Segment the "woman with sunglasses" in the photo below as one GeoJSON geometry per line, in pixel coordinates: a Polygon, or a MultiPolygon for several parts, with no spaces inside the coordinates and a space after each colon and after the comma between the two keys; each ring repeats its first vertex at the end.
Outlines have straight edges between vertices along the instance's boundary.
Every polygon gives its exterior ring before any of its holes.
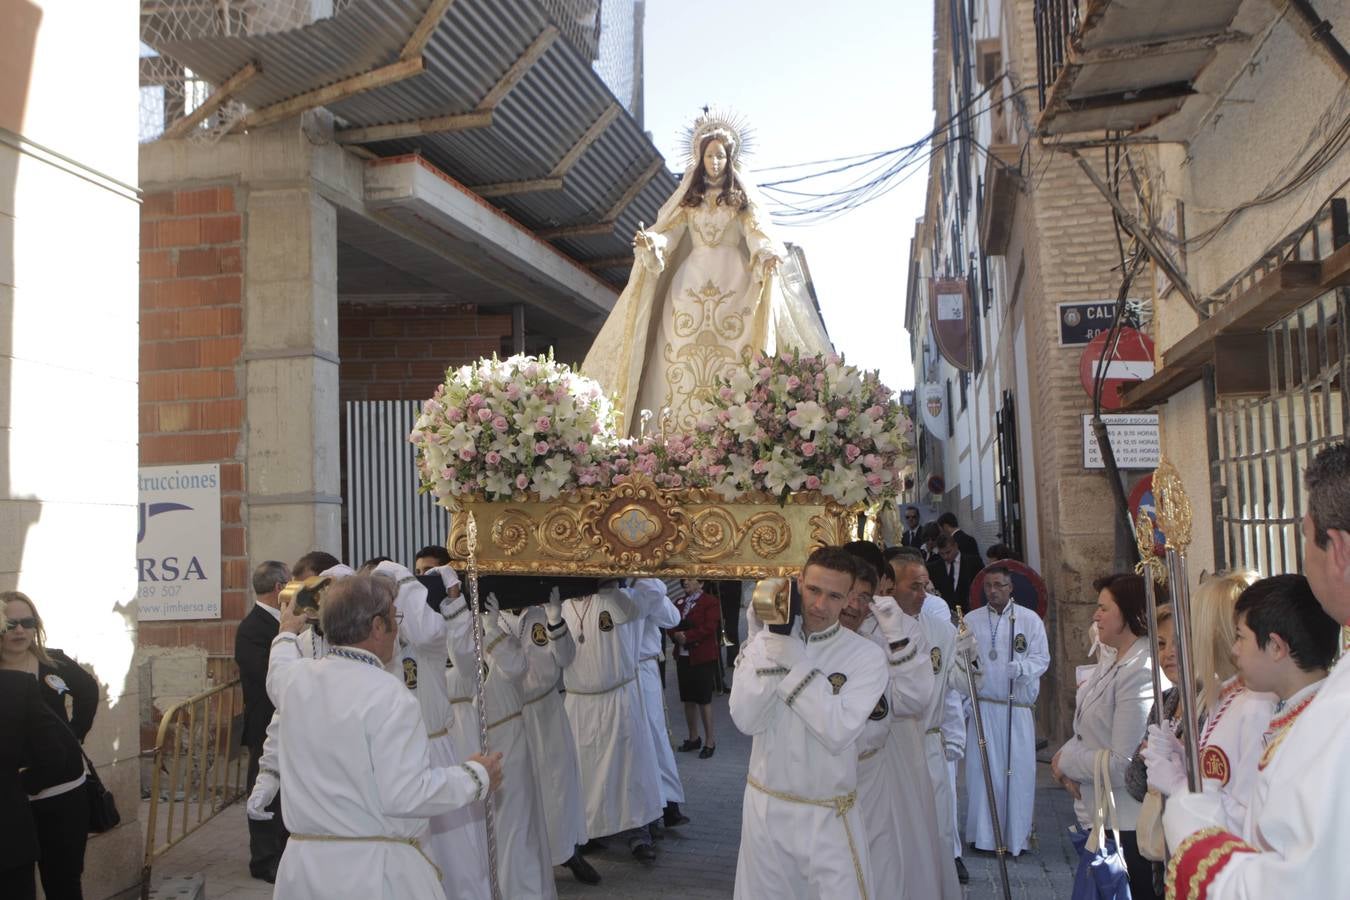
{"type": "MultiPolygon", "coordinates": [[[[89,731],[99,704],[99,687],[95,678],[59,650],[45,647],[45,630],[33,600],[19,591],[0,592],[7,627],[0,642],[0,668],[29,674],[36,679],[42,699],[81,743],[89,731]]],[[[77,778],[46,786],[29,798],[40,847],[39,872],[45,895],[51,900],[80,899],[89,810],[84,787],[85,775],[82,770],[77,778]]]]}

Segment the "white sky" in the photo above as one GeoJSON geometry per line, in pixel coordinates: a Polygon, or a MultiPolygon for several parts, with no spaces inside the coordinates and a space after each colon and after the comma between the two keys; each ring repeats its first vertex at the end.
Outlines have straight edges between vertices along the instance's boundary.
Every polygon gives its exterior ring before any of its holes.
{"type": "MultiPolygon", "coordinates": [[[[784,173],[753,174],[756,168],[856,155],[909,144],[932,129],[932,3],[920,0],[646,0],[644,72],[645,126],[673,170],[684,166],[680,135],[705,104],[733,109],[748,119],[755,130],[754,153],[744,161],[756,182],[783,177],[784,173]]],[[[913,386],[914,378],[903,321],[909,241],[923,209],[926,167],[885,196],[824,225],[776,228],[775,237],[804,247],[827,325],[837,348],[855,365],[880,371],[884,382],[896,390],[913,386]]]]}

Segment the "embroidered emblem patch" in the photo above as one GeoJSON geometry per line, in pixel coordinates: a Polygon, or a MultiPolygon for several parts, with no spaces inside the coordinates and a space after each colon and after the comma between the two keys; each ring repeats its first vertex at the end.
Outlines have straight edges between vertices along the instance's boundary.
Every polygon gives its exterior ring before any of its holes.
{"type": "Polygon", "coordinates": [[[1218,781],[1222,785],[1227,785],[1230,777],[1230,766],[1228,758],[1222,749],[1214,744],[1205,747],[1201,754],[1201,771],[1204,778],[1218,781]]]}
{"type": "Polygon", "coordinates": [[[885,718],[889,712],[889,705],[885,693],[879,699],[871,714],[869,716],[869,720],[874,721],[879,721],[885,718]]]}
{"type": "Polygon", "coordinates": [[[832,688],[833,694],[838,695],[847,680],[847,676],[843,673],[836,672],[829,675],[827,679],[832,688]]]}
{"type": "Polygon", "coordinates": [[[1027,642],[1025,634],[1020,633],[1015,636],[1013,646],[1015,653],[1024,654],[1027,650],[1027,642]]]}
{"type": "Polygon", "coordinates": [[[404,658],[403,663],[403,675],[406,688],[411,690],[417,688],[417,664],[415,659],[409,658],[404,658]]]}
{"type": "Polygon", "coordinates": [[[599,614],[599,629],[603,632],[611,632],[615,626],[610,612],[606,610],[602,610],[599,614]]]}
{"type": "Polygon", "coordinates": [[[935,646],[930,650],[930,657],[932,665],[933,674],[939,674],[942,664],[942,653],[940,648],[935,646]]]}
{"type": "Polygon", "coordinates": [[[534,645],[541,647],[546,646],[548,640],[545,628],[542,623],[536,623],[532,625],[531,634],[531,640],[534,645]]]}

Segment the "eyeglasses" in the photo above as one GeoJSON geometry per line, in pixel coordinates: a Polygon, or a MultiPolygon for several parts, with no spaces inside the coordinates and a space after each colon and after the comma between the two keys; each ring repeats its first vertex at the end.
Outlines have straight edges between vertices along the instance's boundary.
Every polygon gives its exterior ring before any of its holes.
{"type": "Polygon", "coordinates": [[[21,627],[27,630],[32,631],[36,629],[38,622],[35,617],[26,617],[18,619],[7,619],[7,627],[11,629],[21,627]]]}

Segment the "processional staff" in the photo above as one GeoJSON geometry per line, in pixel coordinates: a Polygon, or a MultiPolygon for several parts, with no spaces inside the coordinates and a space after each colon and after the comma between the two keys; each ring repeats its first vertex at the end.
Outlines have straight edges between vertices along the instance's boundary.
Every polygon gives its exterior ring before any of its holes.
{"type": "MultiPolygon", "coordinates": [[[[999,869],[1003,900],[1011,900],[1011,891],[1007,861],[1007,849],[1004,839],[1004,831],[1001,825],[991,767],[989,759],[982,713],[973,673],[973,663],[969,651],[964,651],[963,656],[968,689],[971,699],[978,745],[989,807],[999,869]]],[[[968,631],[961,608],[957,606],[959,636],[963,637],[968,631]]],[[[1009,706],[1009,717],[1010,721],[1013,707],[1009,706]]]]}

